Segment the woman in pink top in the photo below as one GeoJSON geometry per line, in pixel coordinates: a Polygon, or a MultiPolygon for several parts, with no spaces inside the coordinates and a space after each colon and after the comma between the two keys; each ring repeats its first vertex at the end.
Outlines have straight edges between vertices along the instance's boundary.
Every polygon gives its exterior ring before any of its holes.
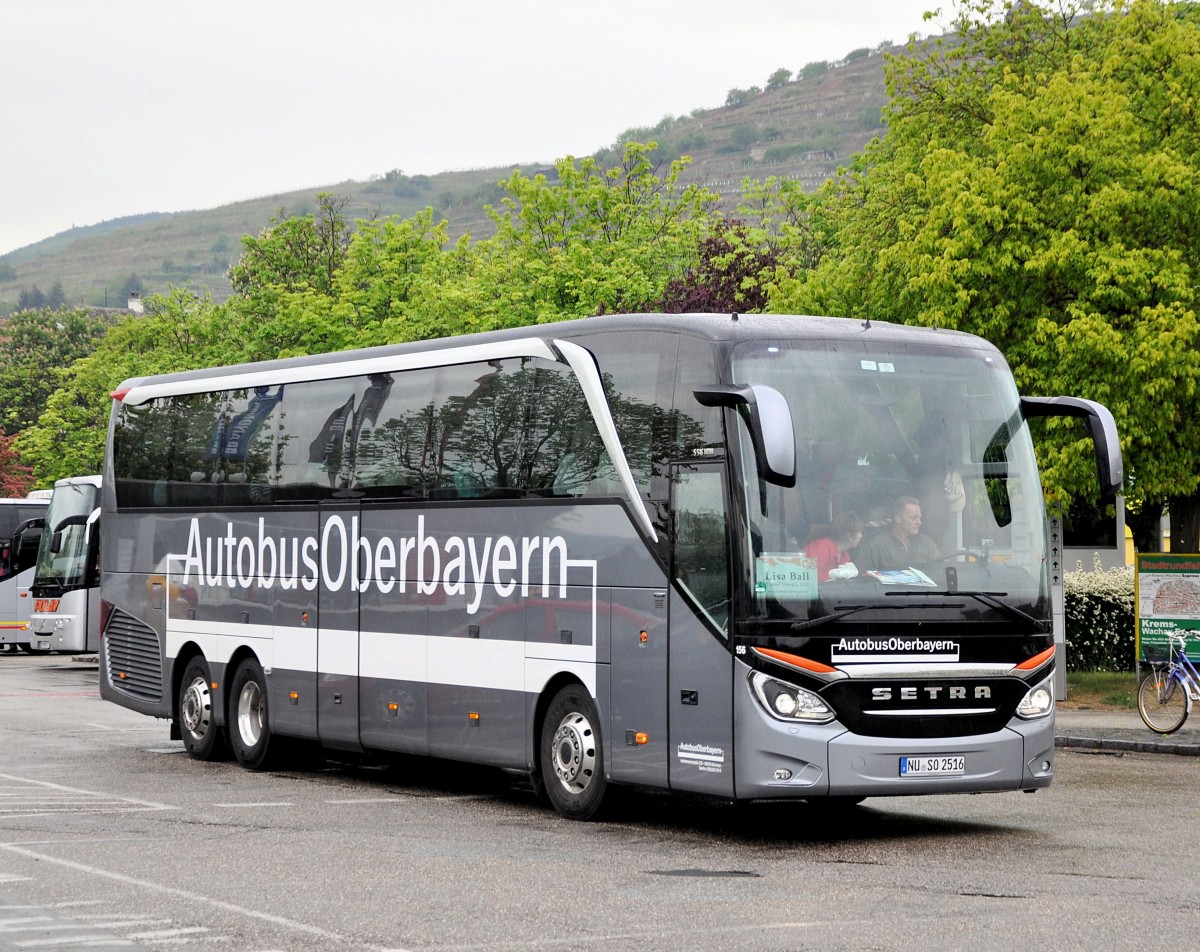
{"type": "Polygon", "coordinates": [[[853,513],[843,513],[835,519],[829,531],[829,535],[810,541],[805,548],[805,555],[816,560],[819,583],[830,580],[830,570],[851,561],[850,551],[858,544],[862,537],[864,524],[860,518],[853,513]]]}

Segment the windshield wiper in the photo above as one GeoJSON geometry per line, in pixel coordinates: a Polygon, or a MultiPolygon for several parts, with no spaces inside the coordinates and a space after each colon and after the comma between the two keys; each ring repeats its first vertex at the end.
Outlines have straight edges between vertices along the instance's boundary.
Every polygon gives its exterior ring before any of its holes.
{"type": "Polygon", "coordinates": [[[823,625],[874,606],[862,605],[854,605],[842,607],[828,614],[816,618],[812,618],[802,621],[793,622],[790,626],[793,631],[803,630],[823,625]]]}
{"type": "Polygon", "coordinates": [[[40,588],[48,586],[52,583],[57,586],[60,598],[65,592],[65,585],[61,577],[56,575],[49,575],[36,580],[36,586],[40,588]]]}
{"type": "Polygon", "coordinates": [[[960,596],[970,597],[1002,612],[1011,618],[1026,622],[1040,630],[1044,630],[1045,621],[1013,605],[1001,600],[1009,594],[1005,592],[990,592],[959,589],[955,591],[895,591],[886,593],[884,597],[941,597],[946,598],[960,596]]]}
{"type": "Polygon", "coordinates": [[[750,643],[757,642],[773,642],[780,638],[791,638],[794,632],[823,625],[863,610],[881,607],[868,605],[852,605],[848,606],[840,606],[831,613],[807,620],[788,623],[785,619],[772,619],[759,623],[764,627],[769,626],[777,630],[767,634],[740,634],[737,640],[750,643]]]}

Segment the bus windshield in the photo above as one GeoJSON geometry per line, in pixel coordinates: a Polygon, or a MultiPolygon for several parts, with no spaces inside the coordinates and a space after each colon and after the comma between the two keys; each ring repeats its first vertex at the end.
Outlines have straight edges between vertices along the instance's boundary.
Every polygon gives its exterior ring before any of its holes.
{"type": "Polygon", "coordinates": [[[55,581],[64,588],[86,584],[88,571],[88,520],[99,504],[97,486],[89,484],[57,486],[53,494],[46,516],[46,528],[42,535],[35,575],[35,586],[55,581]]]}
{"type": "Polygon", "coordinates": [[[1049,616],[1044,513],[1032,446],[1010,370],[994,350],[897,345],[884,352],[877,344],[843,341],[746,342],[733,353],[733,372],[736,382],[770,385],[783,395],[791,408],[796,438],[796,485],[790,489],[759,480],[750,440],[743,440],[746,572],[752,590],[742,594],[751,619],[789,621],[795,630],[844,619],[856,622],[884,621],[898,608],[942,606],[941,618],[1014,620],[1040,628],[1049,616]]]}

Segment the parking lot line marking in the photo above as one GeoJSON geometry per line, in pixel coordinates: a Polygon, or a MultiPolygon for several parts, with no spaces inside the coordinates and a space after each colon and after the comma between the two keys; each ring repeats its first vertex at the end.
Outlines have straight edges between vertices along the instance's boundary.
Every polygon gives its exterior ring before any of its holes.
{"type": "MultiPolygon", "coordinates": [[[[111,880],[129,886],[208,906],[215,909],[265,922],[332,942],[344,944],[353,944],[355,940],[350,937],[286,917],[264,912],[206,896],[192,889],[181,889],[145,880],[45,853],[6,843],[0,843],[0,850],[41,862],[56,865],[92,876],[111,880]]],[[[364,943],[358,947],[376,952],[383,952],[384,947],[364,943]]],[[[402,949],[394,949],[390,952],[407,952],[402,949]]]]}
{"type": "Polygon", "coordinates": [[[133,941],[105,937],[85,938],[75,937],[61,937],[52,939],[25,940],[13,942],[14,946],[20,948],[40,948],[61,947],[65,946],[71,948],[133,946],[133,941]]]}
{"type": "MultiPolygon", "coordinates": [[[[34,786],[60,793],[73,794],[110,801],[116,801],[122,804],[131,805],[153,810],[173,810],[178,808],[168,805],[130,797],[126,797],[69,787],[61,784],[8,774],[0,774],[0,780],[12,781],[17,784],[24,784],[24,794],[29,795],[28,786],[34,786]]],[[[11,787],[0,787],[0,790],[20,790],[23,788],[15,786],[11,787]]]]}
{"type": "Polygon", "coordinates": [[[202,933],[206,933],[210,931],[207,927],[182,927],[177,929],[155,930],[133,933],[129,933],[127,937],[133,939],[161,940],[202,933]]]}
{"type": "Polygon", "coordinates": [[[223,803],[214,803],[213,807],[230,808],[247,808],[270,807],[295,807],[295,802],[227,802],[223,803]]]}

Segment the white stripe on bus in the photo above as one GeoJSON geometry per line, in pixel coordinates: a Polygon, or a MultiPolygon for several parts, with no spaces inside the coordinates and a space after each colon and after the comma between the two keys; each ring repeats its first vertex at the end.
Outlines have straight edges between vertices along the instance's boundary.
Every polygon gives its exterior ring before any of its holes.
{"type": "Polygon", "coordinates": [[[312,629],[272,628],[268,626],[238,625],[238,638],[219,633],[202,623],[173,621],[167,635],[167,657],[174,658],[185,643],[196,642],[210,663],[226,664],[240,645],[250,644],[263,668],[371,678],[381,680],[472,687],[538,694],[553,675],[565,671],[573,673],[595,694],[597,653],[595,644],[579,645],[377,632],[320,631],[321,650],[312,654],[279,648],[301,639],[311,644],[317,633],[312,629]],[[327,638],[335,645],[328,653],[323,647],[327,638]]]}

